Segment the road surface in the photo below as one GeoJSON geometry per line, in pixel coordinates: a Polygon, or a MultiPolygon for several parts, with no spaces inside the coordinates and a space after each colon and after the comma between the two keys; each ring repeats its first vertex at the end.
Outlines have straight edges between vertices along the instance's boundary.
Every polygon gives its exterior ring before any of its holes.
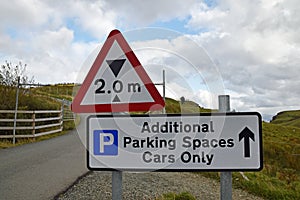
{"type": "MultiPolygon", "coordinates": [[[[88,171],[86,167],[86,155],[85,148],[79,138],[76,129],[66,134],[55,138],[43,141],[6,149],[0,149],[0,200],[31,200],[52,199],[59,193],[63,191],[71,185],[78,177],[83,175],[88,171]]],[[[80,125],[80,129],[84,130],[84,125],[80,125]]],[[[85,124],[83,119],[81,124],[85,124]]]]}

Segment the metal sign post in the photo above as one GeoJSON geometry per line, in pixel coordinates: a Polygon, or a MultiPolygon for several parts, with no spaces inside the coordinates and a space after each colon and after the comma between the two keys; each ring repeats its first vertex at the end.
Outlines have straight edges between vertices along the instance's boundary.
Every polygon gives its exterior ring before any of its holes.
{"type": "MultiPolygon", "coordinates": [[[[122,200],[122,182],[123,172],[121,171],[113,171],[112,174],[112,200],[122,200]]],[[[123,113],[118,113],[121,114],[123,113]]]]}
{"type": "MultiPolygon", "coordinates": [[[[162,85],[163,87],[163,99],[165,102],[165,82],[166,84],[165,77],[165,70],[162,71],[163,82],[161,83],[156,83],[153,85],[162,85]]],[[[163,110],[163,112],[161,113],[166,114],[166,109],[164,105],[163,110]]]]}
{"type": "MultiPolygon", "coordinates": [[[[232,198],[232,173],[230,172],[221,172],[220,183],[220,199],[223,200],[231,200],[232,198]]],[[[228,95],[221,95],[218,97],[219,107],[219,112],[225,112],[223,113],[230,112],[230,96],[228,95]]]]}
{"type": "Polygon", "coordinates": [[[122,200],[122,172],[120,171],[113,171],[112,174],[112,200],[122,200]]]}

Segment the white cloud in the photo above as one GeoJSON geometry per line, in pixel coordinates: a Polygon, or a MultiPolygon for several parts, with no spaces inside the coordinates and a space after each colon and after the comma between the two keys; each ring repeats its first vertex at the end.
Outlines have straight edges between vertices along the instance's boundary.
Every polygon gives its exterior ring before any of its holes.
{"type": "Polygon", "coordinates": [[[137,28],[141,26],[147,26],[156,22],[164,22],[175,19],[187,22],[186,29],[198,32],[192,35],[184,35],[176,34],[169,38],[160,36],[167,35],[166,30],[159,30],[159,34],[148,31],[148,40],[143,37],[129,42],[155,83],[161,81],[161,68],[167,69],[167,75],[168,87],[174,97],[177,92],[179,97],[184,95],[204,106],[217,106],[210,99],[215,99],[215,95],[224,92],[223,82],[227,92],[232,95],[232,107],[240,111],[245,111],[257,109],[265,113],[274,114],[279,110],[286,108],[299,108],[300,92],[299,88],[300,62],[300,5],[297,0],[252,0],[238,1],[230,0],[218,1],[212,6],[208,6],[202,1],[193,0],[183,1],[178,0],[174,1],[145,1],[131,0],[127,1],[69,0],[64,1],[54,0],[12,0],[0,2],[0,62],[7,60],[16,62],[20,60],[28,64],[28,72],[35,76],[36,80],[43,83],[68,82],[75,81],[82,65],[88,56],[105,38],[111,29],[117,27],[122,29],[137,28]]]}
{"type": "Polygon", "coordinates": [[[91,34],[96,38],[103,39],[103,36],[107,34],[108,30],[112,30],[115,26],[117,14],[114,12],[105,8],[105,3],[104,3],[100,1],[70,1],[70,5],[71,11],[69,14],[69,16],[75,19],[75,23],[79,26],[85,31],[91,34]]]}
{"type": "Polygon", "coordinates": [[[133,0],[129,0],[125,1],[121,0],[117,0],[113,1],[107,1],[107,10],[114,10],[118,15],[119,25],[127,27],[138,26],[146,26],[156,21],[166,21],[170,20],[174,18],[180,18],[182,19],[189,15],[189,11],[195,4],[197,0],[188,0],[184,1],[178,0],[163,0],[165,1],[157,0],[147,1],[133,0]]]}
{"type": "Polygon", "coordinates": [[[43,2],[44,1],[30,0],[12,0],[8,1],[1,1],[0,6],[0,26],[2,31],[5,27],[17,26],[16,27],[28,29],[33,28],[37,26],[42,25],[48,21],[48,15],[49,15],[51,11],[43,2]]]}
{"type": "Polygon", "coordinates": [[[300,8],[298,1],[245,1],[239,2],[230,0],[219,2],[221,3],[215,7],[210,8],[201,3],[191,12],[192,16],[187,26],[196,29],[206,28],[206,32],[192,37],[197,41],[203,45],[217,65],[223,77],[226,89],[232,94],[234,106],[241,110],[251,110],[256,109],[275,113],[275,110],[290,105],[296,106],[300,107],[299,102],[294,100],[300,98],[300,90],[295,88],[299,86],[300,64],[299,54],[300,50],[299,41],[300,13],[296,11],[300,8]],[[273,107],[272,111],[268,108],[273,107]]]}
{"type": "Polygon", "coordinates": [[[92,42],[85,42],[77,41],[75,35],[77,31],[83,32],[83,34],[90,35],[101,40],[107,35],[107,30],[113,29],[115,22],[115,17],[113,12],[109,11],[104,11],[104,4],[100,1],[39,1],[32,0],[28,1],[2,1],[0,4],[0,61],[4,62],[6,60],[16,62],[20,60],[28,64],[28,72],[35,76],[36,81],[45,83],[66,82],[74,82],[76,79],[76,74],[89,54],[97,46],[96,41],[92,42]],[[70,28],[68,23],[73,23],[70,28]]]}

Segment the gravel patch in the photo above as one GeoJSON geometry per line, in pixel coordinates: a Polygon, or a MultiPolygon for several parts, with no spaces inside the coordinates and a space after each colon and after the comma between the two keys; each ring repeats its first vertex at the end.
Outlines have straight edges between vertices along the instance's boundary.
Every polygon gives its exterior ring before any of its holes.
{"type": "MultiPolygon", "coordinates": [[[[123,200],[130,200],[136,199],[141,200],[154,200],[162,195],[162,194],[170,192],[180,193],[186,191],[190,193],[198,199],[203,200],[213,200],[220,199],[220,185],[218,181],[208,178],[202,176],[198,173],[178,172],[155,172],[139,173],[123,172],[123,200]]],[[[78,181],[65,192],[59,195],[56,199],[61,200],[109,200],[112,198],[111,189],[112,172],[93,172],[89,173],[78,181]]],[[[262,198],[254,196],[242,190],[233,188],[233,199],[240,200],[262,200],[262,198]]]]}

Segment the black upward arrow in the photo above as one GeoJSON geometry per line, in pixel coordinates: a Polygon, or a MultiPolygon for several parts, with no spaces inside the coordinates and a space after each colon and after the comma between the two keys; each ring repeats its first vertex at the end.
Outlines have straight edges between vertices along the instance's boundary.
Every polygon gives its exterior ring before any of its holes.
{"type": "Polygon", "coordinates": [[[255,141],[255,137],[253,132],[247,127],[246,126],[240,134],[239,132],[239,140],[240,142],[243,138],[244,140],[244,156],[245,158],[249,158],[250,156],[250,137],[252,141],[255,141]]]}

